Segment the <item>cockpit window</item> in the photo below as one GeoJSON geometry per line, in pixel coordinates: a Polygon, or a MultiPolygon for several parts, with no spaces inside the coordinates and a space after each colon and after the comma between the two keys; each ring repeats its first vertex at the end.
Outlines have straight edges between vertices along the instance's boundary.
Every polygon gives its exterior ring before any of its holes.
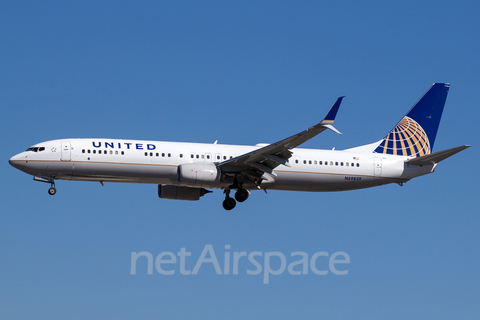
{"type": "Polygon", "coordinates": [[[27,151],[40,152],[45,150],[45,147],[31,147],[26,150],[27,151]]]}

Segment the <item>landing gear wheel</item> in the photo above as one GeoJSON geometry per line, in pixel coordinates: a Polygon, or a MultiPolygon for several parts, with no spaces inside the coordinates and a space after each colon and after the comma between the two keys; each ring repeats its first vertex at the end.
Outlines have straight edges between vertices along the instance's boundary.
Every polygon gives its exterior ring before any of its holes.
{"type": "Polygon", "coordinates": [[[231,210],[236,206],[236,202],[235,199],[228,197],[230,198],[226,198],[223,202],[223,206],[225,210],[231,210]]]}
{"type": "Polygon", "coordinates": [[[245,189],[238,189],[236,193],[235,194],[235,199],[239,202],[243,202],[248,199],[249,195],[248,191],[245,189]]]}
{"type": "Polygon", "coordinates": [[[55,187],[51,187],[48,189],[48,193],[51,195],[55,195],[56,193],[56,189],[55,187]]]}

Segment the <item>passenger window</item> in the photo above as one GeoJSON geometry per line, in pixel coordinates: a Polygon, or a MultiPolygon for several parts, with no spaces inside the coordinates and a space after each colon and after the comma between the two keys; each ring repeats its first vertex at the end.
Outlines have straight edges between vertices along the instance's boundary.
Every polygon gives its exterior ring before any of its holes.
{"type": "Polygon", "coordinates": [[[93,150],[93,154],[96,154],[96,150],[93,150]]]}
{"type": "Polygon", "coordinates": [[[168,157],[171,157],[171,155],[172,154],[168,153],[168,157]]]}
{"type": "Polygon", "coordinates": [[[121,155],[124,155],[124,151],[121,151],[121,155]]]}
{"type": "Polygon", "coordinates": [[[162,153],[162,157],[165,157],[165,153],[162,153]]]}
{"type": "Polygon", "coordinates": [[[115,151],[115,154],[118,155],[118,151],[115,151]]]}
{"type": "Polygon", "coordinates": [[[195,155],[191,154],[191,158],[194,158],[194,156],[195,155]]]}
{"type": "Polygon", "coordinates": [[[305,165],[307,163],[305,159],[303,162],[305,165]]]}
{"type": "Polygon", "coordinates": [[[225,161],[227,157],[225,156],[223,156],[223,158],[225,161]]]}
{"type": "Polygon", "coordinates": [[[159,157],[159,153],[156,153],[156,157],[159,157]]]}
{"type": "Polygon", "coordinates": [[[343,166],[344,164],[345,163],[341,162],[340,165],[343,166]]]}
{"type": "Polygon", "coordinates": [[[85,149],[82,149],[82,153],[85,153],[85,149]]]}
{"type": "Polygon", "coordinates": [[[322,165],[324,163],[321,161],[319,161],[319,165],[322,165]]]}
{"type": "Polygon", "coordinates": [[[150,156],[153,156],[153,154],[154,153],[150,152],[150,156]]]}
{"type": "Polygon", "coordinates": [[[313,161],[309,160],[309,164],[312,164],[312,162],[313,161]]]}
{"type": "Polygon", "coordinates": [[[146,155],[144,156],[148,156],[148,153],[147,152],[143,153],[146,155]]]}
{"type": "Polygon", "coordinates": [[[217,160],[220,160],[220,156],[218,154],[217,156],[217,160]]]}
{"type": "Polygon", "coordinates": [[[330,161],[330,165],[333,165],[333,161],[330,161]]]}
{"type": "Polygon", "coordinates": [[[359,163],[357,163],[356,166],[359,167],[359,163]]]}
{"type": "Polygon", "coordinates": [[[317,163],[316,159],[314,162],[315,166],[317,163]]]}
{"type": "Polygon", "coordinates": [[[110,150],[110,154],[113,154],[113,152],[114,151],[110,150]]]}
{"type": "Polygon", "coordinates": [[[199,155],[197,153],[196,158],[199,159],[199,155]]]}
{"type": "Polygon", "coordinates": [[[210,159],[210,155],[207,155],[207,159],[210,159]]]}
{"type": "Polygon", "coordinates": [[[299,163],[298,159],[294,161],[296,162],[294,163],[298,164],[299,163]]]}
{"type": "Polygon", "coordinates": [[[349,162],[345,162],[347,163],[344,165],[349,166],[349,162]]]}
{"type": "Polygon", "coordinates": [[[338,162],[335,162],[335,165],[338,166],[338,162]]]}
{"type": "Polygon", "coordinates": [[[180,158],[183,158],[183,154],[180,154],[180,158]]]}
{"type": "Polygon", "coordinates": [[[87,153],[90,153],[92,151],[88,150],[87,153]]]}
{"type": "Polygon", "coordinates": [[[107,154],[107,150],[104,150],[104,154],[107,154]]]}

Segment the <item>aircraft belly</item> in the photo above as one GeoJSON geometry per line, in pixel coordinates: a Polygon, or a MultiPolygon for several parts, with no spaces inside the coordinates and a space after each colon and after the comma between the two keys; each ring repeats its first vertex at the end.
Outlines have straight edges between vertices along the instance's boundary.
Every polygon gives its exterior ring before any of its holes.
{"type": "Polygon", "coordinates": [[[303,191],[315,191],[319,192],[326,191],[338,191],[360,189],[370,187],[374,178],[369,176],[357,176],[333,173],[316,173],[308,172],[310,173],[292,172],[277,172],[276,183],[268,189],[303,191]]]}

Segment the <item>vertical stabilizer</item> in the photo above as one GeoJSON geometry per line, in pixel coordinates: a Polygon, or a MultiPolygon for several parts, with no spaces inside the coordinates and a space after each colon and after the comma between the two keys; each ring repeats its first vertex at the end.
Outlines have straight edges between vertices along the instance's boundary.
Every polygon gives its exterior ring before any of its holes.
{"type": "Polygon", "coordinates": [[[376,153],[397,155],[413,157],[417,157],[430,154],[432,151],[443,110],[450,85],[447,83],[434,83],[430,88],[390,132],[381,142],[374,151],[376,153]]]}

